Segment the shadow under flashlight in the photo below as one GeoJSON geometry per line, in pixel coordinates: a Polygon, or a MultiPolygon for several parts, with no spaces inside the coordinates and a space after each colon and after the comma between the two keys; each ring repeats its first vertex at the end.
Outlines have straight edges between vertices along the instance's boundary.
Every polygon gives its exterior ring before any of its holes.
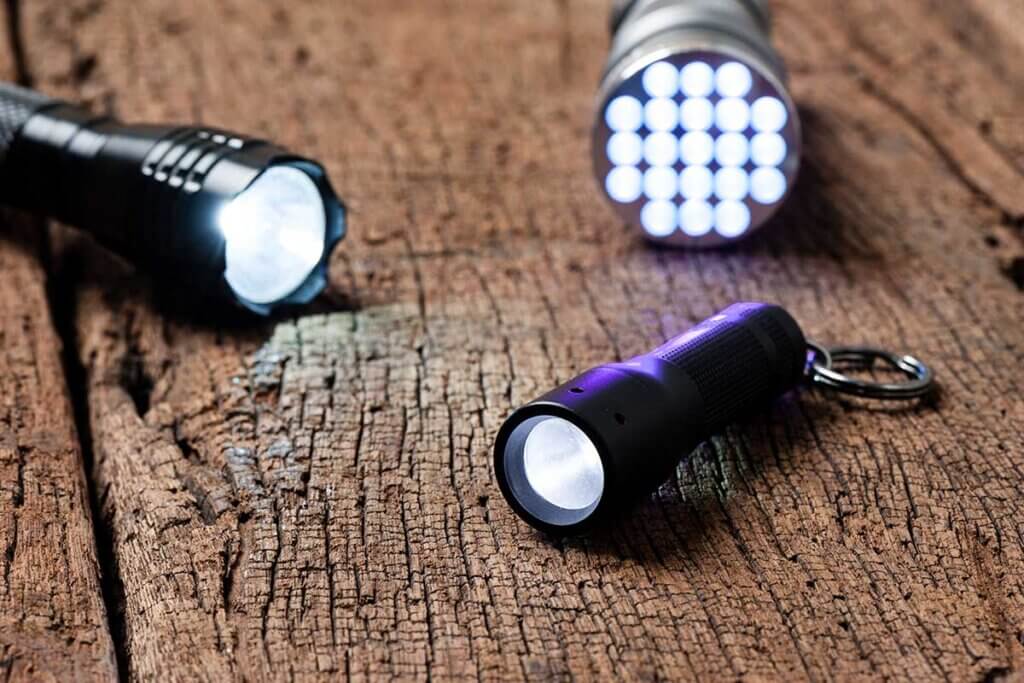
{"type": "Polygon", "coordinates": [[[515,411],[499,430],[494,453],[495,472],[501,492],[518,515],[536,528],[557,536],[575,535],[628,508],[640,498],[651,493],[672,476],[680,458],[723,427],[795,387],[803,378],[807,364],[807,343],[797,322],[782,308],[768,304],[742,303],[734,305],[643,356],[593,368],[515,411]]]}
{"type": "Polygon", "coordinates": [[[276,306],[309,303],[326,285],[329,254],[345,233],[345,210],[319,164],[263,141],[204,127],[125,124],[11,84],[0,84],[0,201],[86,230],[105,246],[155,276],[175,293],[187,292],[200,303],[237,305],[261,315],[269,315],[276,306]]]}
{"type": "Polygon", "coordinates": [[[757,229],[777,211],[793,184],[799,167],[801,136],[797,111],[785,87],[785,66],[771,44],[767,0],[620,0],[612,13],[613,40],[600,88],[592,144],[595,176],[621,218],[640,228],[647,239],[667,245],[694,247],[718,246],[740,239],[757,229]]]}

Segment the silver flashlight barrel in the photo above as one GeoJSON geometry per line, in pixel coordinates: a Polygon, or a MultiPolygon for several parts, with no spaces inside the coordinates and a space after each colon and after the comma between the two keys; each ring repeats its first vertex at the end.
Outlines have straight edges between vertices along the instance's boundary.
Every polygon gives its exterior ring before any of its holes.
{"type": "Polygon", "coordinates": [[[765,0],[626,0],[613,9],[613,18],[617,9],[622,15],[613,21],[615,28],[599,94],[600,102],[624,80],[644,66],[674,52],[701,50],[729,54],[743,59],[774,79],[780,91],[787,81],[785,66],[770,41],[771,29],[769,8],[765,0]]]}

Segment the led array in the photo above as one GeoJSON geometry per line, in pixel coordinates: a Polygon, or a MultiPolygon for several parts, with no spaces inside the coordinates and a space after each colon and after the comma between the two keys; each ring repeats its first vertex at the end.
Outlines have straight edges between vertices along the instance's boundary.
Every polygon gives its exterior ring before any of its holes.
{"type": "Polygon", "coordinates": [[[605,149],[612,167],[606,178],[606,191],[614,201],[625,204],[642,201],[641,222],[647,233],[664,238],[678,229],[695,238],[714,231],[728,239],[740,236],[750,227],[752,202],[765,206],[781,201],[789,182],[780,168],[789,153],[782,132],[789,118],[785,104],[775,96],[752,97],[754,78],[748,66],[732,60],[715,68],[704,61],[692,61],[680,68],[662,60],[647,67],[641,77],[644,96],[621,95],[612,99],[605,109],[605,120],[612,133],[605,149]]]}

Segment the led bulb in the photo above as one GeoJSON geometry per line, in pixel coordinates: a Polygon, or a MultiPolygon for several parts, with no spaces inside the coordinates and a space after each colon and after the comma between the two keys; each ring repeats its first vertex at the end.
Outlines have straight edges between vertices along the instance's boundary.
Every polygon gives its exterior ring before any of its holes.
{"type": "Polygon", "coordinates": [[[725,98],[742,98],[750,91],[752,83],[752,76],[750,70],[743,64],[735,61],[731,61],[724,64],[718,68],[715,74],[715,87],[718,94],[725,98]]]}
{"type": "Polygon", "coordinates": [[[645,125],[651,131],[671,131],[678,125],[679,117],[679,107],[672,99],[666,98],[657,98],[648,101],[645,107],[645,125]]]}
{"type": "Polygon", "coordinates": [[[630,96],[621,96],[612,101],[608,106],[606,112],[607,125],[614,131],[636,131],[642,126],[644,110],[639,100],[630,96]]]}
{"type": "Polygon", "coordinates": [[[606,189],[610,197],[617,202],[624,203],[629,203],[638,199],[643,191],[643,176],[638,168],[631,166],[617,166],[611,170],[606,179],[606,189]]]}
{"type": "Polygon", "coordinates": [[[612,135],[608,142],[607,149],[608,158],[615,164],[628,166],[637,164],[643,159],[644,146],[643,139],[634,132],[620,132],[612,135]]]}
{"type": "Polygon", "coordinates": [[[675,206],[672,202],[664,200],[654,200],[645,204],[641,212],[641,224],[647,233],[656,237],[663,237],[671,234],[677,229],[677,211],[675,206]]]}
{"type": "Polygon", "coordinates": [[[643,87],[649,97],[656,98],[671,98],[677,93],[679,85],[679,72],[672,64],[662,61],[651,65],[644,71],[643,80],[643,87]]]}
{"type": "Polygon", "coordinates": [[[706,131],[714,124],[715,114],[714,107],[708,99],[701,97],[686,98],[680,106],[680,118],[683,128],[688,131],[706,131]]]}

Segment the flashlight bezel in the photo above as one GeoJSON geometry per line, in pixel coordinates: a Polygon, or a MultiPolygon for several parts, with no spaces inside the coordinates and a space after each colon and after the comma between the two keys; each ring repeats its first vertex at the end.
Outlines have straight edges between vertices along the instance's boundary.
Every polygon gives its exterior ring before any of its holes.
{"type": "Polygon", "coordinates": [[[802,149],[802,132],[798,111],[781,77],[775,74],[780,69],[737,41],[725,40],[706,31],[688,30],[677,36],[659,36],[623,57],[605,76],[597,98],[596,114],[592,134],[592,158],[594,175],[602,194],[620,218],[637,227],[646,240],[658,244],[694,248],[714,248],[732,244],[748,237],[764,226],[777,212],[791,194],[799,172],[802,149]],[[725,236],[713,229],[701,236],[690,236],[677,227],[669,235],[655,236],[640,226],[640,212],[646,200],[643,194],[633,202],[621,203],[610,198],[604,186],[605,179],[614,166],[606,154],[607,143],[613,133],[604,119],[605,110],[613,98],[624,93],[622,88],[631,82],[635,84],[646,67],[661,61],[667,61],[678,67],[695,60],[710,62],[738,61],[750,69],[768,86],[765,94],[779,99],[787,110],[787,122],[778,133],[787,143],[787,156],[777,168],[786,178],[785,192],[772,204],[762,204],[744,199],[744,203],[750,211],[750,226],[736,237],[725,236]]]}

